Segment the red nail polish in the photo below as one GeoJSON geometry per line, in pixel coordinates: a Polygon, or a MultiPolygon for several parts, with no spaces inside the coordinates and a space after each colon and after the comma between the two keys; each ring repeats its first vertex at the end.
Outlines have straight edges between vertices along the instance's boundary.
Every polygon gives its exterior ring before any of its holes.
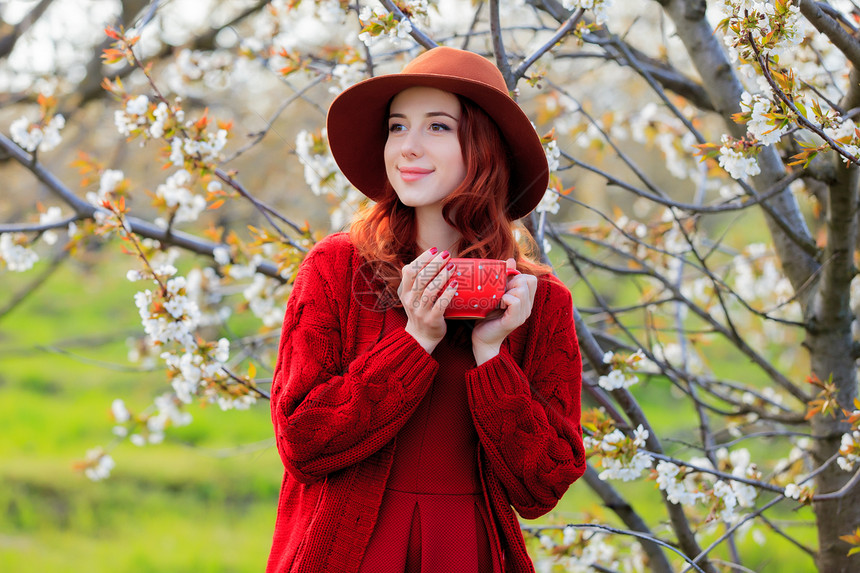
{"type": "Polygon", "coordinates": [[[445,259],[449,257],[450,255],[449,251],[445,250],[446,251],[443,251],[442,255],[441,255],[443,259],[445,259]]]}
{"type": "Polygon", "coordinates": [[[432,247],[430,250],[430,254],[434,255],[438,252],[438,248],[436,247],[432,247]]]}
{"type": "Polygon", "coordinates": [[[449,284],[449,288],[456,289],[458,285],[458,282],[455,280],[450,282],[449,284]]]}
{"type": "Polygon", "coordinates": [[[446,267],[446,270],[450,270],[454,269],[455,265],[453,263],[449,263],[446,267]]]}

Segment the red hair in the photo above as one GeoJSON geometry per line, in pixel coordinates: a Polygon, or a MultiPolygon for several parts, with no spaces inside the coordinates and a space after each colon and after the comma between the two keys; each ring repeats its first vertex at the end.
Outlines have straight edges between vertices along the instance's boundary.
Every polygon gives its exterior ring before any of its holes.
{"type": "MultiPolygon", "coordinates": [[[[466,168],[465,180],[443,201],[443,218],[462,234],[455,248],[461,258],[516,259],[519,272],[540,275],[549,272],[550,268],[533,260],[538,249],[529,231],[510,219],[507,212],[511,160],[509,151],[495,122],[472,101],[457,95],[461,105],[458,136],[466,168]],[[514,238],[515,227],[519,233],[522,245],[514,238]]],[[[350,228],[350,238],[361,256],[368,262],[386,297],[400,305],[397,292],[401,279],[401,269],[420,254],[417,242],[417,227],[413,208],[402,204],[388,181],[382,199],[358,213],[350,228]]]]}

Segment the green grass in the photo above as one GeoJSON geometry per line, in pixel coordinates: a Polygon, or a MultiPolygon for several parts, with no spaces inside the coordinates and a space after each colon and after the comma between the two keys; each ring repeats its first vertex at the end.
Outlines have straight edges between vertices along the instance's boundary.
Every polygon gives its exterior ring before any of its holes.
{"type": "MultiPolygon", "coordinates": [[[[110,404],[115,397],[123,398],[131,409],[144,409],[155,395],[167,390],[164,372],[128,372],[126,338],[139,332],[139,321],[132,297],[138,286],[125,280],[123,271],[110,274],[130,261],[118,256],[93,270],[69,262],[39,290],[0,321],[0,418],[3,429],[0,458],[0,571],[177,572],[247,572],[263,570],[269,549],[282,470],[273,442],[267,401],[245,411],[220,412],[217,407],[189,407],[195,421],[189,426],[169,430],[167,444],[138,448],[126,442],[110,452],[118,464],[109,481],[93,483],[72,467],[92,447],[112,443],[110,404]]],[[[19,291],[40,271],[24,275],[4,274],[4,295],[19,291]]]]}

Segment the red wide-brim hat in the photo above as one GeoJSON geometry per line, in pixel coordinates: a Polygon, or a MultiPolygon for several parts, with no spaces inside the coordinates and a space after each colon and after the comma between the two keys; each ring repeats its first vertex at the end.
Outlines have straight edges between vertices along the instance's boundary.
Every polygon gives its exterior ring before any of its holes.
{"type": "Polygon", "coordinates": [[[388,135],[388,111],[391,98],[405,89],[418,86],[436,88],[466,97],[474,102],[496,122],[511,153],[511,175],[508,193],[508,214],[512,220],[528,214],[537,206],[547,189],[549,178],[548,164],[540,139],[529,119],[508,93],[503,76],[493,63],[475,53],[448,47],[438,47],[427,51],[408,63],[400,73],[384,75],[362,81],[345,90],[332,103],[327,114],[327,131],[331,152],[342,172],[353,185],[371,199],[378,200],[383,196],[387,176],[384,161],[384,148],[388,135]]]}

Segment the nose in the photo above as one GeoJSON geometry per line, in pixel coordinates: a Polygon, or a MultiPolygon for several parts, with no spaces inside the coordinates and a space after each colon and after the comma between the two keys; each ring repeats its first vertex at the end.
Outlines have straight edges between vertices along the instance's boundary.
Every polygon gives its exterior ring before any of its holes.
{"type": "Polygon", "coordinates": [[[423,152],[423,148],[420,138],[420,132],[416,130],[410,130],[402,135],[400,153],[405,157],[419,157],[423,152]]]}

